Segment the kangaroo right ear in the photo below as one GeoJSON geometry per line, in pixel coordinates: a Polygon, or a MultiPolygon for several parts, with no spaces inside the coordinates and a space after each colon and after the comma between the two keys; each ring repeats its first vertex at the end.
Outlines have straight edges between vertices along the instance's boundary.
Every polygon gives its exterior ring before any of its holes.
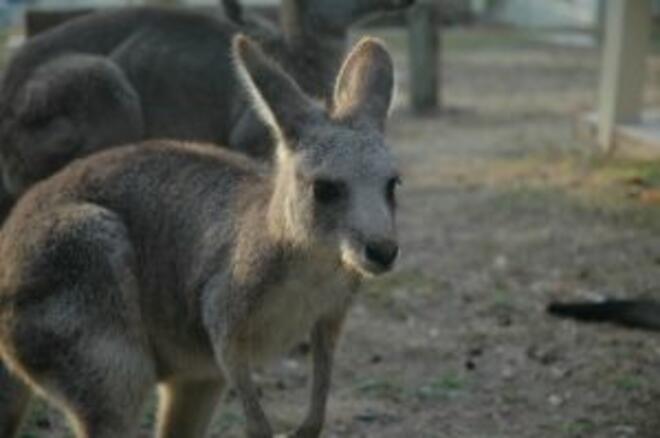
{"type": "Polygon", "coordinates": [[[333,117],[337,119],[361,120],[371,124],[383,130],[393,100],[395,82],[393,61],[385,46],[377,39],[366,37],[356,44],[347,57],[340,71],[336,82],[332,106],[333,117]]]}
{"type": "Polygon", "coordinates": [[[286,140],[294,140],[310,115],[318,110],[317,106],[300,88],[294,80],[273,61],[263,53],[258,44],[254,42],[247,37],[239,34],[233,39],[233,55],[238,73],[253,101],[253,105],[260,117],[269,127],[279,142],[291,145],[296,143],[286,140]]]}

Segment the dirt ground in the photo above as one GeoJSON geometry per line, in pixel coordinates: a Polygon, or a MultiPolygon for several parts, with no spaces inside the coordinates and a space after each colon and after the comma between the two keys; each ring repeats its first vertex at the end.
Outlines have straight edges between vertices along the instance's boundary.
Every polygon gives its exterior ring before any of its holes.
{"type": "MultiPolygon", "coordinates": [[[[443,74],[444,114],[415,119],[406,108],[405,38],[399,33],[383,33],[396,54],[403,97],[390,126],[390,139],[404,169],[404,185],[400,192],[400,234],[404,254],[397,272],[368,285],[351,314],[338,357],[325,437],[495,438],[545,437],[650,438],[660,436],[660,339],[654,335],[602,325],[590,326],[552,319],[543,312],[548,300],[610,296],[659,295],[660,274],[660,190],[660,160],[630,156],[607,160],[576,140],[572,129],[575,115],[589,108],[595,99],[599,56],[595,49],[561,48],[532,41],[529,36],[494,30],[455,30],[445,33],[443,74]]],[[[259,376],[267,409],[278,429],[291,429],[301,417],[307,399],[305,358],[297,355],[276,364],[259,376]]],[[[59,415],[37,404],[25,437],[66,437],[59,415]]],[[[242,415],[231,396],[215,420],[213,437],[241,437],[242,415]]],[[[650,64],[649,104],[660,103],[660,60],[650,64]]]]}

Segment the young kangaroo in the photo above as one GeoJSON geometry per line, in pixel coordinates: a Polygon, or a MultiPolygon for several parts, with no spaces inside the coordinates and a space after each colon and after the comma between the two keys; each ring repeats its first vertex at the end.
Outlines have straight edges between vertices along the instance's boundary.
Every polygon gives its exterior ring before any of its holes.
{"type": "Polygon", "coordinates": [[[155,384],[160,386],[158,437],[202,437],[226,383],[233,383],[244,410],[249,438],[273,436],[251,377],[253,366],[264,362],[310,334],[313,352],[312,395],[308,414],[294,437],[318,437],[323,424],[334,350],[347,309],[362,278],[390,271],[398,255],[395,216],[396,167],[383,133],[394,85],[392,60],[382,44],[372,39],[363,39],[349,54],[338,76],[332,104],[328,109],[306,96],[294,81],[244,36],[233,40],[234,62],[257,111],[277,139],[277,154],[270,171],[246,157],[209,146],[170,142],[154,142],[105,151],[79,161],[27,192],[12,211],[0,234],[0,355],[14,372],[35,391],[61,408],[69,417],[79,438],[133,437],[142,405],[155,384]]]}

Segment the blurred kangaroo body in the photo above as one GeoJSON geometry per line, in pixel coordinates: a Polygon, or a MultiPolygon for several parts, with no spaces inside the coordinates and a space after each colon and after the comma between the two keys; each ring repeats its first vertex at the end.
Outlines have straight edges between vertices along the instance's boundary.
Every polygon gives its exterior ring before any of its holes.
{"type": "MultiPolygon", "coordinates": [[[[249,438],[273,436],[251,377],[252,367],[280,354],[309,334],[314,365],[309,413],[294,436],[301,438],[319,437],[323,423],[335,345],[347,310],[361,278],[389,271],[397,257],[394,190],[397,182],[396,167],[382,134],[393,91],[393,65],[387,51],[376,41],[365,39],[351,52],[340,72],[330,108],[325,108],[303,93],[294,81],[247,39],[239,36],[233,43],[237,69],[258,113],[277,139],[277,155],[271,168],[241,155],[204,145],[157,141],[105,151],[75,163],[27,192],[10,214],[0,236],[0,355],[15,374],[67,414],[79,438],[110,438],[135,436],[143,403],[155,385],[160,385],[158,437],[203,437],[226,382],[232,382],[244,409],[249,438]]],[[[26,405],[11,408],[5,430],[13,434],[26,405]]],[[[27,400],[25,390],[17,400],[27,400]]]]}
{"type": "MultiPolygon", "coordinates": [[[[334,79],[345,53],[347,29],[353,23],[374,13],[398,9],[410,4],[413,0],[359,0],[340,2],[325,0],[283,0],[281,32],[261,19],[241,19],[239,23],[219,17],[172,9],[130,8],[80,17],[30,39],[11,61],[0,90],[0,154],[7,200],[3,209],[8,210],[12,200],[35,182],[48,176],[74,159],[105,148],[146,139],[163,138],[218,143],[264,159],[272,157],[273,141],[268,130],[251,108],[233,70],[230,57],[230,39],[241,30],[260,42],[267,52],[277,60],[311,97],[330,97],[334,79]]],[[[225,1],[236,21],[243,16],[237,2],[225,1]]]]}

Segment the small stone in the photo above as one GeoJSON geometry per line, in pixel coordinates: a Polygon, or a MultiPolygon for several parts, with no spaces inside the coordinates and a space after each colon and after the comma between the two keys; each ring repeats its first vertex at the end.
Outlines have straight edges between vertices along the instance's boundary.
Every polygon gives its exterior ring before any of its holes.
{"type": "Polygon", "coordinates": [[[373,354],[370,358],[370,360],[369,360],[371,364],[378,364],[382,362],[383,358],[380,354],[373,354]]]}
{"type": "Polygon", "coordinates": [[[553,394],[548,397],[548,402],[554,407],[559,407],[563,402],[563,401],[562,397],[556,394],[553,394]]]}
{"type": "Polygon", "coordinates": [[[496,269],[502,270],[506,269],[509,264],[508,259],[505,255],[500,255],[496,257],[494,261],[494,265],[496,269]]]}

